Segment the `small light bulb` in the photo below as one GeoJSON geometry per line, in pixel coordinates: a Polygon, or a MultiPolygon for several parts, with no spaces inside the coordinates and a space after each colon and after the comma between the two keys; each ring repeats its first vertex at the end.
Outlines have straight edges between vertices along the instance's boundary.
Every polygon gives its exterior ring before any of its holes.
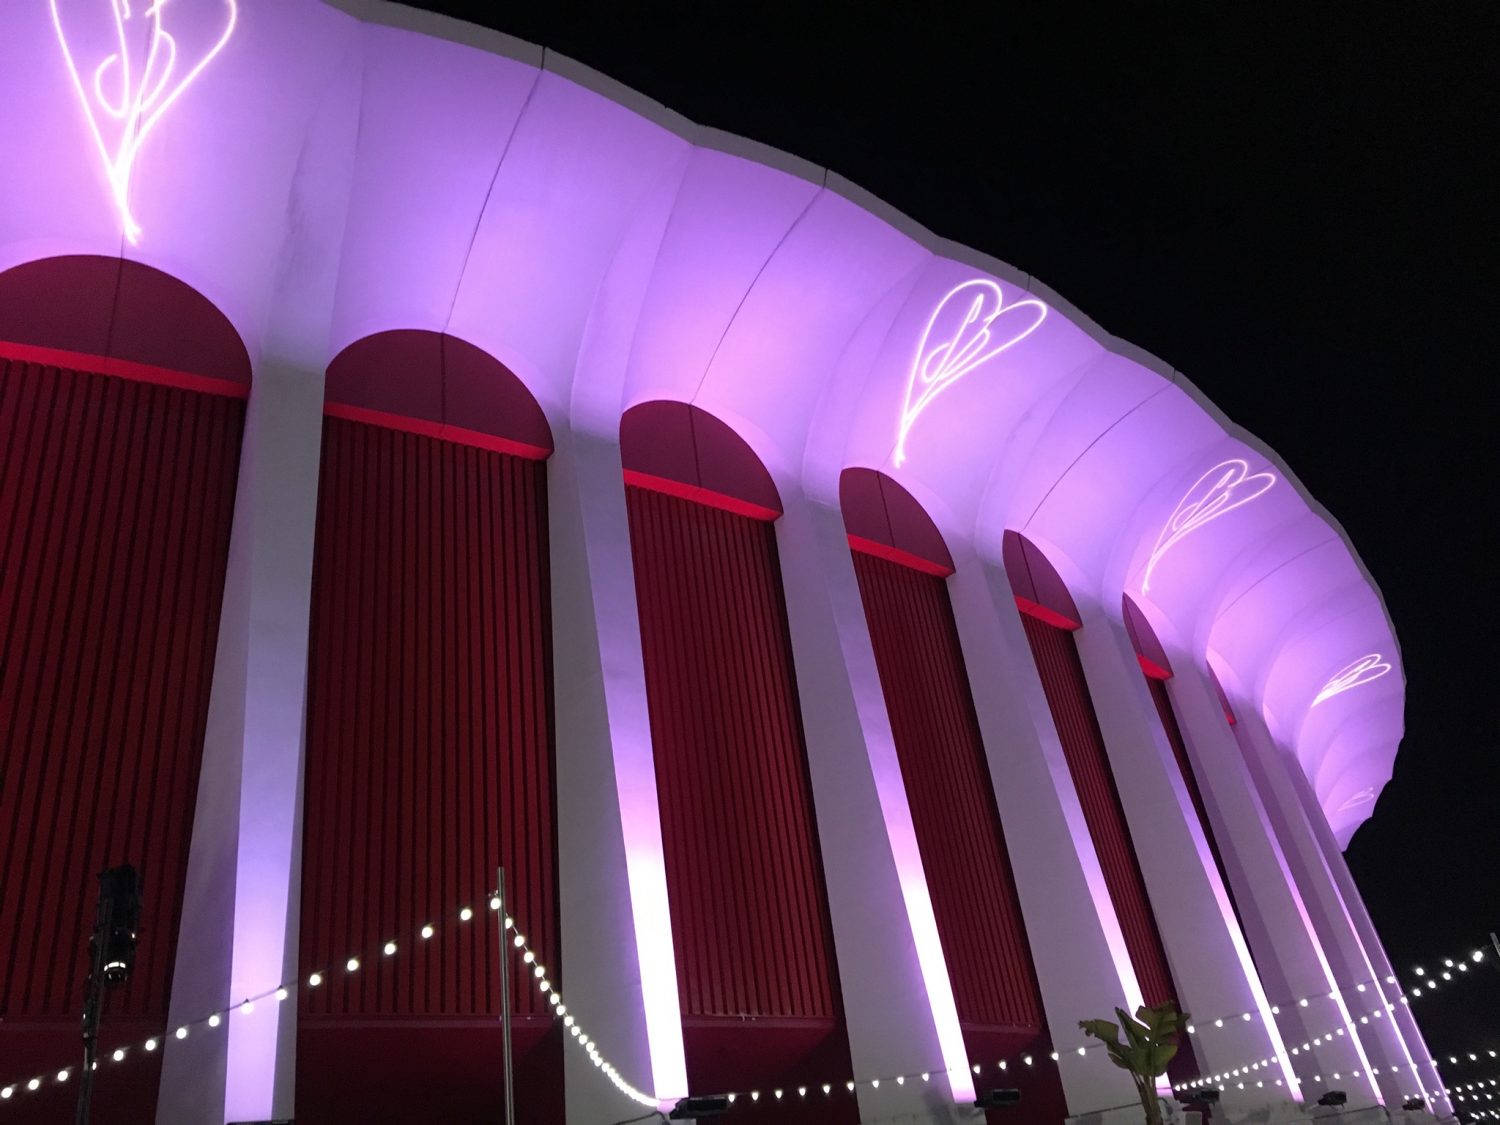
{"type": "Polygon", "coordinates": [[[40,1088],[41,1082],[39,1078],[33,1078],[27,1082],[27,1089],[30,1091],[35,1091],[40,1088]]]}
{"type": "Polygon", "coordinates": [[[1309,1000],[1306,998],[1302,998],[1299,1002],[1300,1006],[1304,1007],[1304,1008],[1309,1006],[1309,1000]]]}
{"type": "Polygon", "coordinates": [[[125,1051],[122,1049],[117,1049],[113,1052],[112,1057],[113,1061],[120,1062],[124,1060],[125,1056],[125,1051]]]}
{"type": "Polygon", "coordinates": [[[319,987],[323,980],[321,972],[313,972],[308,979],[308,983],[309,987],[314,988],[319,987]]]}
{"type": "Polygon", "coordinates": [[[538,964],[534,966],[533,972],[535,977],[539,979],[544,977],[545,973],[544,967],[538,964]]]}
{"type": "Polygon", "coordinates": [[[1215,1020],[1215,1028],[1221,1028],[1224,1026],[1224,1022],[1222,1018],[1215,1020]]]}
{"type": "Polygon", "coordinates": [[[930,1081],[930,1072],[923,1072],[921,1076],[923,1081],[926,1082],[930,1081]]]}
{"type": "Polygon", "coordinates": [[[473,916],[473,912],[471,908],[466,905],[459,913],[460,921],[467,922],[471,920],[473,916]]]}
{"type": "Polygon", "coordinates": [[[384,955],[391,956],[397,952],[397,947],[395,941],[388,941],[383,948],[384,955]]]}
{"type": "Polygon", "coordinates": [[[570,1028],[571,1028],[576,1024],[571,1014],[564,1017],[564,1026],[570,1028]]]}
{"type": "Polygon", "coordinates": [[[360,964],[359,960],[351,956],[346,963],[346,971],[350,973],[358,971],[360,964]]]}
{"type": "Polygon", "coordinates": [[[428,940],[432,938],[435,932],[434,927],[430,924],[424,924],[420,931],[420,935],[423,940],[428,940]]]}
{"type": "Polygon", "coordinates": [[[1250,1022],[1252,1017],[1250,1013],[1247,1012],[1242,1014],[1242,1020],[1245,1022],[1250,1022]]]}
{"type": "Polygon", "coordinates": [[[144,1045],[146,1051],[151,1052],[155,1050],[159,1042],[154,1038],[149,1038],[144,1045]]]}
{"type": "Polygon", "coordinates": [[[220,1026],[221,1018],[218,1014],[212,1014],[207,1021],[207,1025],[211,1028],[216,1028],[220,1026]]]}
{"type": "Polygon", "coordinates": [[[489,909],[496,912],[500,911],[502,904],[501,899],[497,896],[492,896],[489,901],[489,909]]]}
{"type": "Polygon", "coordinates": [[[188,1028],[184,1026],[177,1028],[174,1036],[179,1040],[184,1040],[188,1035],[188,1028]]]}
{"type": "Polygon", "coordinates": [[[1086,1052],[1086,1047],[1080,1046],[1077,1050],[1078,1056],[1084,1056],[1086,1052]]]}
{"type": "Polygon", "coordinates": [[[56,1080],[60,1083],[67,1082],[69,1075],[69,1071],[66,1069],[57,1072],[56,1080]]]}
{"type": "Polygon", "coordinates": [[[0,1089],[0,1099],[9,1099],[13,1096],[14,1090],[14,1086],[7,1086],[0,1089]]]}
{"type": "Polygon", "coordinates": [[[535,956],[534,952],[528,950],[523,957],[523,962],[527,964],[532,964],[535,960],[535,956]]]}
{"type": "Polygon", "coordinates": [[[525,944],[525,939],[523,935],[517,932],[513,939],[513,945],[517,948],[522,948],[525,944]]]}

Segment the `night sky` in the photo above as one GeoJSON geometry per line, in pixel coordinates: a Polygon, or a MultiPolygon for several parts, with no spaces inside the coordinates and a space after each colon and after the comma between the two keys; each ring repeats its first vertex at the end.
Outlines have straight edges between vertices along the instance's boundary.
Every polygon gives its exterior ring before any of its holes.
{"type": "MultiPolygon", "coordinates": [[[[1495,432],[1497,203],[1491,160],[1500,140],[1500,6],[1403,4],[986,5],[982,8],[908,4],[745,6],[727,23],[728,6],[468,5],[454,0],[419,5],[472,19],[575,58],[699,122],[753,138],[838,171],[938,234],[987,252],[1044,281],[1104,327],[1180,369],[1233,419],[1270,444],[1348,532],[1393,614],[1408,677],[1406,733],[1391,781],[1347,856],[1399,974],[1473,949],[1500,927],[1500,847],[1495,843],[1500,764],[1493,727],[1496,601],[1492,560],[1495,432]]],[[[1493,955],[1482,973],[1413,1004],[1438,1055],[1500,1045],[1500,967],[1493,955]]],[[[1448,1067],[1449,1082],[1500,1076],[1500,1062],[1448,1067]]]]}

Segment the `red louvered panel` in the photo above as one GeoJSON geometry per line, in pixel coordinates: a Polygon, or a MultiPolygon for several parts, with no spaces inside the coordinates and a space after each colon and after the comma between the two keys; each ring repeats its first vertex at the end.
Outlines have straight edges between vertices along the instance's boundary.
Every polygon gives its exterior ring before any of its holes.
{"type": "Polygon", "coordinates": [[[835,1018],[830,942],[773,525],[656,492],[627,487],[647,686],[683,1014],[689,1016],[835,1018]]]}
{"type": "Polygon", "coordinates": [[[1043,1021],[1041,1003],[947,591],[944,580],[862,552],[854,552],[854,562],[927,882],[961,1021],[966,1024],[1041,1031],[1043,1021]]]}
{"type": "MultiPolygon", "coordinates": [[[[103,1044],[158,1029],[165,1018],[220,612],[244,414],[242,400],[0,359],[0,919],[0,1054],[9,1070],[37,1063],[57,1068],[74,1062],[99,870],[115,863],[133,862],[142,872],[145,907],[132,982],[108,998],[103,1044]]],[[[158,1070],[143,1060],[130,1076],[100,1076],[98,1121],[150,1121],[158,1070]]],[[[70,1098],[34,1102],[34,1120],[72,1120],[70,1098]]]]}
{"type": "Polygon", "coordinates": [[[1070,633],[1023,613],[1022,619],[1070,771],[1139,983],[1147,1004],[1158,1005],[1177,999],[1162,943],[1112,774],[1074,639],[1070,633]]]}
{"type": "MultiPolygon", "coordinates": [[[[445,1120],[477,1120],[494,1107],[497,1074],[500,953],[485,902],[499,863],[506,867],[508,908],[554,978],[559,970],[552,765],[548,556],[544,464],[500,453],[331,417],[325,419],[311,614],[300,959],[303,972],[339,970],[352,952],[368,960],[360,973],[333,972],[324,987],[301,993],[298,1121],[345,1120],[356,1097],[369,1097],[369,1057],[393,1051],[392,1072],[379,1076],[382,1113],[432,1113],[431,1090],[459,1083],[471,1097],[445,1106],[445,1120]],[[450,1032],[457,1037],[452,1051],[423,1050],[450,1032]],[[469,926],[457,920],[464,904],[480,914],[469,926]],[[378,950],[389,939],[402,951],[387,961],[378,950]],[[428,921],[439,927],[430,944],[418,936],[428,921]],[[424,1066],[402,1065],[414,1052],[429,1060],[424,1066]]],[[[527,974],[512,962],[511,1006],[526,1022],[518,1049],[524,1052],[547,1025],[549,1012],[527,974]]]]}

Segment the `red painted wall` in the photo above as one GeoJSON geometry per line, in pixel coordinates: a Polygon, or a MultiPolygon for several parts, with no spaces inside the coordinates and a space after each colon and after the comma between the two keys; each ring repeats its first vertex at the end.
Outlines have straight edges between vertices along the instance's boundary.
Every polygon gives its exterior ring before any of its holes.
{"type": "MultiPolygon", "coordinates": [[[[355,951],[366,964],[353,978],[335,970],[321,989],[302,992],[298,1050],[297,1121],[494,1121],[499,1099],[499,952],[486,900],[498,863],[506,866],[510,909],[538,955],[558,980],[547,519],[543,463],[332,417],[325,419],[311,620],[300,959],[303,973],[339,967],[355,951]],[[468,926],[457,925],[457,910],[468,903],[480,916],[468,926]],[[416,936],[427,921],[443,924],[430,944],[416,936]],[[388,961],[377,951],[390,938],[403,950],[388,961]]],[[[560,1040],[527,973],[511,969],[523,1122],[560,1121],[560,1040]]]]}
{"type": "MultiPolygon", "coordinates": [[[[102,1044],[106,1050],[160,1031],[165,1020],[223,588],[244,414],[243,400],[0,359],[0,920],[0,1083],[80,1061],[78,1028],[99,869],[131,861],[143,872],[145,904],[135,974],[130,984],[107,999],[102,1044]]],[[[138,1052],[126,1065],[103,1064],[96,1085],[94,1122],[152,1122],[160,1056],[138,1052]]],[[[27,1121],[71,1121],[75,1083],[29,1097],[27,1121]]]]}
{"type": "MultiPolygon", "coordinates": [[[[691,1086],[696,1093],[848,1078],[834,964],[773,524],[641,487],[626,487],[675,949],[691,1086]]],[[[842,1120],[822,1108],[808,1121],[842,1120]]],[[[783,1105],[778,1120],[800,1120],[783,1105]]],[[[736,1106],[737,1116],[760,1112],[736,1106]]]]}
{"type": "Polygon", "coordinates": [[[988,1068],[1004,1057],[1011,1065],[1005,1084],[1025,1085],[1022,1103],[1004,1118],[1016,1122],[1052,1123],[1067,1115],[1055,1066],[1047,1065],[1029,1072],[1016,1064],[1022,1051],[1045,1060],[1050,1049],[1042,1006],[945,580],[858,550],[853,559],[938,930],[969,1055],[988,1068]]]}
{"type": "Polygon", "coordinates": [[[1178,999],[1133,844],[1110,769],[1106,751],[1075,644],[1069,632],[1022,613],[1022,619],[1070,771],[1145,1000],[1152,1006],[1178,999]]]}

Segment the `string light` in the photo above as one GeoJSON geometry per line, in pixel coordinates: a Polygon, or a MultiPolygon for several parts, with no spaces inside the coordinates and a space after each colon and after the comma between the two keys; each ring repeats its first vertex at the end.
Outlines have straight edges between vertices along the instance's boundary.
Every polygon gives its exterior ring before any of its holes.
{"type": "MultiPolygon", "coordinates": [[[[561,1022],[592,1063],[626,1096],[641,1106],[658,1107],[658,1100],[632,1085],[601,1052],[597,1043],[583,1028],[564,1002],[555,983],[548,978],[545,968],[527,946],[525,936],[516,930],[510,944],[523,965],[531,968],[530,977],[552,1010],[553,1017],[561,1022]]],[[[179,1040],[187,1038],[192,1027],[200,1025],[210,1029],[221,1027],[223,1016],[236,1009],[247,1016],[255,1011],[255,1001],[272,997],[279,1001],[287,1000],[298,982],[289,981],[257,995],[247,997],[238,1004],[177,1027],[173,1035],[179,1040]]],[[[883,1082],[901,1088],[908,1080],[929,1083],[933,1075],[947,1072],[943,1066],[929,1069],[842,1082],[846,1091],[853,1094],[860,1089],[879,1090],[883,1082]]],[[[1231,1070],[1183,1084],[1182,1088],[1191,1089],[1249,1076],[1251,1071],[1269,1067],[1275,1062],[1287,1063],[1285,1058],[1274,1055],[1231,1070]]],[[[826,1082],[813,1086],[797,1086],[794,1092],[799,1099],[806,1099],[811,1091],[821,1090],[823,1097],[831,1097],[836,1084],[826,1082]]],[[[1312,1046],[1345,1034],[1345,1027],[1338,1027],[1301,1045],[1301,1051],[1310,1050],[1312,1046]]],[[[1247,1011],[1217,1018],[1212,1022],[1217,1029],[1236,1017],[1245,1022],[1251,1021],[1255,1013],[1247,1011]]],[[[1091,1041],[1067,1050],[1085,1059],[1093,1048],[1103,1049],[1103,1043],[1091,1041]]],[[[314,971],[306,977],[306,987],[317,988],[324,982],[324,971],[314,971]]],[[[1388,1011],[1394,1011],[1394,1004],[1360,1017],[1362,1023],[1368,1023],[1370,1016],[1379,1019],[1388,1011]]],[[[8,1100],[16,1094],[18,1083],[0,1087],[0,1098],[8,1100]]],[[[387,958],[398,953],[398,943],[393,939],[384,943],[382,950],[387,958]]],[[[424,941],[431,940],[437,929],[429,922],[418,931],[424,941]]],[[[159,1037],[152,1036],[140,1044],[146,1052],[154,1052],[159,1045],[159,1037]]],[[[346,972],[353,973],[361,968],[358,956],[350,956],[345,963],[346,972]]],[[[120,1047],[110,1057],[117,1064],[125,1061],[129,1054],[128,1047],[120,1047]]],[[[461,923],[473,920],[473,908],[465,906],[457,913],[461,923]]],[[[55,1072],[55,1081],[66,1082],[74,1068],[67,1067],[55,1072]]],[[[25,1082],[25,1090],[36,1091],[42,1084],[42,1078],[34,1077],[25,1082]]],[[[1031,1053],[1018,1056],[1019,1064],[1032,1068],[1036,1061],[1031,1053]]],[[[747,1096],[758,1101],[759,1091],[731,1092],[728,1097],[747,1096]]],[[[497,913],[502,908],[498,896],[493,894],[489,900],[491,911],[497,913]]],[[[503,917],[503,931],[515,931],[514,919],[503,917]]],[[[1000,1059],[994,1065],[1001,1071],[1008,1070],[1008,1060],[1000,1059]]],[[[1471,961],[1483,961],[1483,950],[1471,954],[1471,961]]],[[[1358,984],[1344,991],[1366,991],[1365,983],[1358,984]]],[[[1062,1050],[1053,1050],[1049,1057],[1060,1062],[1062,1050]]],[[[782,1100],[789,1092],[783,1089],[774,1092],[775,1097],[782,1100]]],[[[974,1063],[971,1068],[976,1075],[982,1073],[982,1064],[974,1063]]],[[[1189,1024],[1188,1034],[1198,1034],[1198,1024],[1189,1024]]],[[[1307,1007],[1311,996],[1299,999],[1300,1006],[1307,1007]]],[[[1440,1095],[1434,1091],[1423,1091],[1426,1096],[1434,1098],[1440,1095]]],[[[1479,1054],[1470,1051],[1469,1059],[1477,1061],[1479,1054]]],[[[1293,1046],[1289,1054],[1297,1055],[1300,1049],[1293,1046]]],[[[1488,1056],[1495,1059],[1496,1051],[1489,1049],[1488,1056]]],[[[1457,1064],[1457,1056],[1449,1056],[1457,1064]]],[[[1282,1086],[1278,1078],[1274,1085],[1282,1086]]]]}

